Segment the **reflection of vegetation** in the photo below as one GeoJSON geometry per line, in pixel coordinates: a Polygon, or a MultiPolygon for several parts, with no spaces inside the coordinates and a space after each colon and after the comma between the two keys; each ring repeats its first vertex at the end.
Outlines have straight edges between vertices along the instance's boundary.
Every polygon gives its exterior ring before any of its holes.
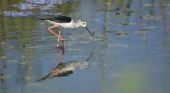
{"type": "Polygon", "coordinates": [[[0,29],[1,36],[0,41],[8,39],[15,39],[13,38],[17,39],[21,38],[30,37],[30,33],[31,35],[30,30],[31,30],[35,28],[36,24],[35,20],[36,20],[34,17],[30,18],[31,17],[27,18],[29,17],[18,18],[2,17],[2,22],[0,24],[1,24],[0,29]]]}
{"type": "Polygon", "coordinates": [[[67,3],[65,4],[56,5],[57,11],[63,14],[73,13],[79,9],[76,7],[80,7],[78,5],[80,4],[77,2],[72,2],[68,4],[67,3]]]}
{"type": "Polygon", "coordinates": [[[123,7],[124,0],[114,0],[114,2],[118,9],[119,8],[123,7]]]}
{"type": "MultiPolygon", "coordinates": [[[[132,1],[130,0],[127,1],[126,9],[124,10],[127,10],[125,11],[130,10],[131,5],[132,1]]],[[[129,16],[131,15],[131,12],[126,12],[126,15],[129,16]]]]}
{"type": "Polygon", "coordinates": [[[22,1],[24,0],[0,0],[0,10],[3,10],[4,11],[16,9],[16,8],[9,6],[9,5],[13,4],[17,4],[22,1]]]}
{"type": "MultiPolygon", "coordinates": [[[[6,80],[6,78],[0,78],[0,85],[1,83],[0,90],[1,90],[0,93],[7,93],[8,88],[8,84],[6,80]]],[[[2,74],[1,71],[3,71],[1,68],[0,74],[0,77],[4,76],[3,72],[2,74]]]]}

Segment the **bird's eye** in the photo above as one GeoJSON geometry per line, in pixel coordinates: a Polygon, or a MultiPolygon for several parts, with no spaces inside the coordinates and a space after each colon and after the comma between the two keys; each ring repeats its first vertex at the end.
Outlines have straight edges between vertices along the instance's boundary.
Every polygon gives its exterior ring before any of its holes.
{"type": "Polygon", "coordinates": [[[85,25],[85,23],[82,24],[85,25]]]}

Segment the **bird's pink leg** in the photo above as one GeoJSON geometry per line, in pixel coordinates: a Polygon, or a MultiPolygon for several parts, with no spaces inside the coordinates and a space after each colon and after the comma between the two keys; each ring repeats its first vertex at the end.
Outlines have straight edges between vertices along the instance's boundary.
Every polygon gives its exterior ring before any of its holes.
{"type": "Polygon", "coordinates": [[[56,36],[57,36],[58,40],[57,41],[57,45],[56,43],[57,49],[59,47],[58,42],[59,44],[60,38],[62,41],[63,47],[64,45],[64,40],[65,39],[61,38],[60,34],[60,30],[59,33],[59,35],[57,34],[53,31],[51,29],[59,26],[59,24],[56,25],[48,27],[48,31],[49,31],[56,36]]]}
{"type": "MultiPolygon", "coordinates": [[[[59,36],[62,41],[63,48],[64,46],[65,48],[64,40],[62,37],[61,39],[60,32],[59,30],[59,36]]],[[[58,41],[59,43],[59,40],[58,41]]]]}
{"type": "Polygon", "coordinates": [[[60,51],[58,49],[58,55],[59,59],[53,64],[49,71],[50,72],[54,72],[61,71],[61,69],[55,69],[53,68],[57,65],[56,64],[61,62],[62,60],[62,56],[64,55],[60,55],[60,51]]]}
{"type": "Polygon", "coordinates": [[[55,71],[54,68],[56,65],[56,64],[61,62],[62,58],[62,56],[59,56],[59,58],[52,66],[49,71],[50,72],[54,72],[55,71]]]}
{"type": "Polygon", "coordinates": [[[59,45],[58,44],[60,40],[60,30],[57,38],[59,38],[57,40],[57,44],[56,45],[58,49],[59,45]]]}

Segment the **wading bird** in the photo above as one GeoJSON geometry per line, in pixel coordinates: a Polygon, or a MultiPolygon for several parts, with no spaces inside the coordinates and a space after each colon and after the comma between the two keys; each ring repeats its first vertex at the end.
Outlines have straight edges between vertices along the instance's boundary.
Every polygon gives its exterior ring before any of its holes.
{"type": "Polygon", "coordinates": [[[86,21],[82,20],[78,20],[75,24],[74,22],[70,17],[64,16],[58,16],[60,17],[51,18],[47,18],[41,19],[39,20],[44,20],[48,22],[54,26],[52,26],[48,27],[48,30],[58,38],[57,41],[56,47],[58,48],[59,46],[59,44],[58,44],[61,39],[62,41],[62,45],[65,46],[64,44],[64,40],[60,35],[60,30],[58,34],[57,34],[53,31],[51,29],[56,27],[59,28],[73,28],[73,29],[78,27],[82,27],[86,28],[89,33],[93,36],[93,35],[88,29],[86,23],[86,21]]]}

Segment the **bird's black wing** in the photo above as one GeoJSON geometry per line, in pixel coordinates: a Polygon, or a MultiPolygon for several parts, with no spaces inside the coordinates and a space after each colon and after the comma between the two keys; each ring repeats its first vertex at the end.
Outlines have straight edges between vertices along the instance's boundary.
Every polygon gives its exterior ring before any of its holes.
{"type": "Polygon", "coordinates": [[[57,16],[59,17],[51,18],[46,18],[42,19],[44,18],[40,19],[38,20],[46,20],[55,21],[57,23],[67,23],[71,22],[72,19],[70,17],[64,16],[57,16]]]}

